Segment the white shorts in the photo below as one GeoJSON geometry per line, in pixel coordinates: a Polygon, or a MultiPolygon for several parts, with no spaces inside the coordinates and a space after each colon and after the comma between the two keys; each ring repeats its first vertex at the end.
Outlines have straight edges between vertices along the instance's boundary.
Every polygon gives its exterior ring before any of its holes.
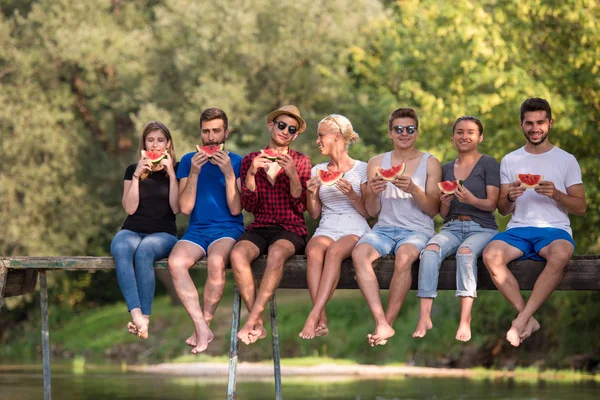
{"type": "Polygon", "coordinates": [[[365,218],[359,214],[336,214],[330,213],[322,216],[319,225],[313,236],[321,235],[329,237],[336,241],[345,236],[353,234],[359,237],[359,238],[366,233],[371,231],[371,229],[365,218]]]}

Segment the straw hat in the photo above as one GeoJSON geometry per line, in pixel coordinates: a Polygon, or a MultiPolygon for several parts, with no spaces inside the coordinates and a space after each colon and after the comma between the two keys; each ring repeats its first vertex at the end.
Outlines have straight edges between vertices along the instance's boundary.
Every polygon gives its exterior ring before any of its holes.
{"type": "Polygon", "coordinates": [[[276,110],[271,112],[267,117],[267,123],[273,122],[273,121],[277,116],[285,114],[297,119],[299,125],[298,130],[298,134],[304,132],[306,128],[306,123],[300,115],[298,108],[292,105],[286,105],[276,110]]]}

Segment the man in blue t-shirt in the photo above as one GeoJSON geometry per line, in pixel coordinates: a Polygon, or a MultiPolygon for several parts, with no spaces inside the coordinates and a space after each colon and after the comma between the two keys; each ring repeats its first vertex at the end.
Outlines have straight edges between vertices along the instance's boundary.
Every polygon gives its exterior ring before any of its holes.
{"type": "MultiPolygon", "coordinates": [[[[229,261],[230,252],[237,239],[244,230],[240,193],[235,181],[239,178],[242,156],[222,150],[210,156],[204,151],[188,153],[181,159],[177,173],[179,184],[179,203],[182,213],[190,216],[188,229],[172,250],[168,262],[173,284],[180,299],[194,323],[195,331],[185,342],[193,348],[192,353],[196,354],[205,350],[213,338],[213,334],[209,326],[223,293],[225,282],[225,268],[229,261]],[[198,293],[188,269],[207,255],[208,275],[203,292],[203,310],[200,305],[198,293]]],[[[223,144],[229,135],[227,114],[218,108],[210,108],[203,111],[200,118],[201,139],[204,146],[223,144]]]]}

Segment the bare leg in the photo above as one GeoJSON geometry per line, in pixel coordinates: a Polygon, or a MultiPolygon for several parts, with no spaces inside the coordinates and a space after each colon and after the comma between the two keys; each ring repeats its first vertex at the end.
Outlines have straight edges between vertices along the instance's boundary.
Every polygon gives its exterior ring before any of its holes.
{"type": "MultiPolygon", "coordinates": [[[[260,256],[260,249],[253,243],[244,239],[235,244],[231,252],[231,263],[235,281],[239,289],[242,298],[249,312],[252,310],[256,297],[254,279],[251,268],[251,263],[260,256]]],[[[250,339],[247,334],[244,339],[240,338],[245,344],[250,344],[250,339]]],[[[262,329],[262,320],[259,328],[262,329]]]]}
{"type": "Polygon", "coordinates": [[[465,297],[460,297],[461,307],[461,312],[459,326],[455,338],[460,341],[466,342],[470,340],[471,336],[471,331],[470,327],[471,319],[471,312],[474,299],[473,297],[463,296],[465,297]]]}
{"type": "Polygon", "coordinates": [[[412,264],[419,258],[419,249],[415,246],[411,244],[403,244],[397,249],[395,257],[395,268],[390,285],[388,306],[386,312],[386,318],[391,327],[395,320],[405,298],[410,288],[412,279],[411,272],[412,264]]]}
{"type": "MultiPolygon", "coordinates": [[[[465,342],[471,340],[471,327],[470,329],[472,307],[474,302],[474,297],[466,295],[464,296],[460,296],[461,310],[459,326],[455,338],[460,341],[465,342]]],[[[460,290],[476,290],[476,267],[470,263],[474,262],[476,266],[476,260],[473,259],[471,248],[462,246],[458,248],[457,259],[457,268],[461,268],[465,271],[470,271],[470,276],[468,273],[464,273],[465,277],[463,279],[474,285],[472,287],[468,287],[464,282],[461,284],[466,286],[460,290]],[[466,277],[471,276],[470,279],[466,277]]],[[[457,284],[458,286],[459,272],[457,269],[457,284]]]]}
{"type": "Polygon", "coordinates": [[[205,255],[203,250],[198,246],[190,242],[180,241],[175,246],[171,252],[168,263],[174,287],[181,301],[193,322],[195,327],[196,341],[192,350],[194,354],[204,351],[207,347],[209,342],[213,339],[213,334],[205,320],[199,301],[198,292],[189,273],[189,269],[198,260],[202,259],[205,255]]]}
{"type": "MultiPolygon", "coordinates": [[[[307,280],[309,291],[313,304],[315,304],[323,270],[325,255],[328,247],[333,243],[333,239],[325,236],[318,235],[313,237],[308,243],[306,248],[307,270],[307,280]]],[[[311,339],[315,336],[314,331],[319,321],[317,320],[311,332],[307,332],[303,329],[299,336],[306,339],[311,339]]],[[[321,319],[322,315],[320,313],[317,319],[321,319]]]]}
{"type": "Polygon", "coordinates": [[[427,331],[433,328],[431,317],[431,311],[437,287],[437,279],[435,279],[435,286],[433,286],[433,278],[439,275],[440,252],[441,250],[438,244],[428,244],[425,248],[421,256],[421,260],[419,272],[419,291],[417,294],[420,300],[420,311],[419,320],[415,329],[412,335],[413,338],[422,338],[426,335],[427,331]],[[429,294],[429,297],[424,296],[429,294]]]}
{"type": "Polygon", "coordinates": [[[379,285],[373,267],[373,262],[381,256],[374,247],[366,243],[361,243],[355,247],[352,253],[352,258],[354,265],[358,284],[373,316],[376,326],[373,333],[367,335],[368,342],[372,346],[381,344],[385,344],[385,341],[394,335],[395,331],[387,320],[383,308],[379,292],[379,285]]]}
{"type": "Polygon", "coordinates": [[[326,323],[323,319],[324,311],[327,303],[330,299],[334,292],[340,277],[341,267],[342,262],[350,256],[359,238],[354,235],[349,235],[341,238],[330,246],[327,250],[324,263],[324,268],[317,294],[315,300],[313,301],[314,305],[306,321],[303,329],[299,336],[305,339],[311,339],[317,336],[324,336],[329,333],[326,323]]]}
{"type": "Polygon", "coordinates": [[[209,326],[216,311],[218,305],[222,297],[225,285],[225,272],[226,266],[229,262],[230,254],[235,242],[232,238],[224,238],[215,242],[209,247],[207,260],[208,268],[208,274],[203,293],[203,298],[204,318],[209,326]]]}
{"type": "Polygon", "coordinates": [[[281,279],[285,262],[295,253],[295,248],[292,243],[285,239],[281,239],[276,241],[269,247],[265,272],[261,281],[259,289],[245,324],[238,333],[238,338],[247,344],[254,343],[262,336],[261,333],[263,329],[262,323],[260,316],[265,307],[277,288],[281,279]]]}
{"type": "MultiPolygon", "coordinates": [[[[525,302],[520,292],[520,288],[516,279],[507,266],[509,262],[522,256],[523,252],[505,242],[496,240],[489,243],[483,253],[483,259],[486,266],[495,285],[502,294],[519,313],[525,308],[525,302]]],[[[514,332],[523,332],[524,326],[514,326],[515,330],[509,330],[511,333],[510,340],[507,332],[507,340],[514,346],[519,346],[521,342],[519,335],[515,338],[514,332]]],[[[539,326],[533,317],[530,318],[534,321],[539,326]]]]}
{"type": "Polygon", "coordinates": [[[418,323],[414,332],[412,335],[413,338],[423,338],[426,334],[427,330],[432,329],[433,325],[431,319],[431,311],[434,300],[434,298],[428,297],[420,297],[420,314],[418,323]]]}
{"type": "Polygon", "coordinates": [[[573,253],[574,249],[571,243],[565,240],[555,240],[539,251],[540,256],[547,260],[545,268],[537,279],[532,292],[526,304],[512,324],[511,328],[507,333],[507,338],[512,344],[517,346],[525,339],[530,336],[532,332],[536,330],[536,324],[529,322],[532,316],[547,299],[554,290],[559,284],[562,278],[564,269],[573,253]]]}

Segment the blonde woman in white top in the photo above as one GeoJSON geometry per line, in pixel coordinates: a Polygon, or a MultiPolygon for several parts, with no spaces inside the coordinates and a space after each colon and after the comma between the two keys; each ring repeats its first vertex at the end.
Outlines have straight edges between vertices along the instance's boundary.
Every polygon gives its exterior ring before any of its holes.
{"type": "Polygon", "coordinates": [[[328,334],[325,306],[333,294],[340,277],[341,264],[345,258],[349,258],[355,245],[362,235],[371,229],[366,220],[368,216],[362,196],[367,183],[367,163],[352,159],[348,153],[348,147],[359,139],[349,120],[344,116],[333,114],[323,119],[318,126],[318,137],[316,141],[322,154],[330,157],[330,161],[315,166],[312,170],[312,177],[307,183],[307,206],[309,214],[315,219],[321,216],[320,224],[306,247],[307,265],[307,278],[310,295],[314,305],[299,336],[304,339],[311,339],[317,336],[324,336],[328,334]],[[318,176],[318,170],[344,173],[344,177],[331,186],[323,186],[318,176]]]}

